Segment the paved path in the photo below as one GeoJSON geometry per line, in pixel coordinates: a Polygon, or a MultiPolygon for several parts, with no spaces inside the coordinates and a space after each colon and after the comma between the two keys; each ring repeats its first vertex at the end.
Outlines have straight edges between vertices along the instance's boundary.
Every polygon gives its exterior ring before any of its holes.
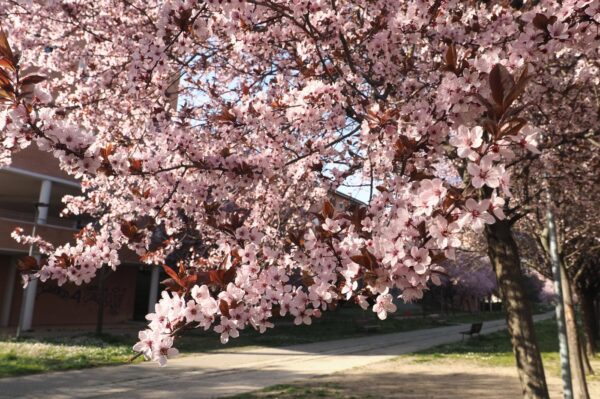
{"type": "MultiPolygon", "coordinates": [[[[217,353],[183,357],[170,361],[165,368],[159,368],[153,363],[108,367],[75,371],[50,373],[14,378],[0,379],[0,398],[64,399],[69,398],[142,398],[149,399],[171,397],[179,399],[196,399],[220,397],[258,389],[268,386],[321,375],[329,374],[390,359],[398,355],[413,352],[437,345],[461,340],[459,332],[468,329],[468,324],[454,326],[324,342],[279,348],[221,351],[217,353]]],[[[505,329],[505,321],[484,322],[483,334],[505,329]]],[[[533,317],[536,321],[553,317],[553,312],[533,317]]]]}

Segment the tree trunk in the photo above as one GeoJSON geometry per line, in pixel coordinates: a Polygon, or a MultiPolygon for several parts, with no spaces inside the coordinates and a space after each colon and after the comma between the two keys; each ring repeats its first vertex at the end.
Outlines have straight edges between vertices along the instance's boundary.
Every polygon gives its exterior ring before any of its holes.
{"type": "Polygon", "coordinates": [[[512,235],[510,220],[498,221],[491,225],[486,226],[486,236],[488,244],[488,253],[496,275],[502,299],[505,305],[508,329],[510,335],[524,398],[549,398],[543,365],[536,337],[530,305],[523,286],[523,277],[517,245],[512,235]]]}
{"type": "Polygon", "coordinates": [[[104,285],[104,281],[106,277],[106,267],[102,266],[99,271],[98,276],[98,304],[96,325],[96,329],[95,331],[96,335],[101,335],[103,331],[103,324],[104,308],[105,298],[104,285]]]}
{"type": "Polygon", "coordinates": [[[587,290],[580,290],[581,309],[583,318],[584,334],[586,339],[585,345],[587,354],[591,356],[595,356],[597,348],[596,347],[596,340],[598,336],[598,321],[596,317],[596,314],[593,295],[587,290]]]}
{"type": "Polygon", "coordinates": [[[586,374],[586,375],[591,374],[591,375],[595,374],[592,367],[590,362],[589,357],[584,346],[582,345],[581,344],[581,339],[580,342],[580,352],[583,362],[584,366],[584,370],[586,374]]]}
{"type": "Polygon", "coordinates": [[[580,350],[580,345],[577,325],[575,316],[575,312],[573,303],[571,286],[564,263],[560,261],[561,273],[561,278],[563,290],[563,298],[565,314],[565,321],[567,333],[567,338],[571,368],[571,373],[573,380],[573,385],[575,389],[575,398],[580,399],[589,399],[589,395],[586,380],[584,366],[580,350]]]}

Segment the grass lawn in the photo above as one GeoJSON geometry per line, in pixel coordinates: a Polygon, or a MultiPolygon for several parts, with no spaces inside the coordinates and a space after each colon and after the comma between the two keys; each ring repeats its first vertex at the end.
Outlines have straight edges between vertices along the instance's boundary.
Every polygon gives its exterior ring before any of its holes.
{"type": "Polygon", "coordinates": [[[132,354],[131,345],[118,338],[111,336],[104,336],[100,338],[88,335],[40,340],[26,339],[17,341],[13,339],[6,339],[0,340],[0,377],[5,377],[43,372],[76,369],[126,363],[132,354]]]}
{"type": "MultiPolygon", "coordinates": [[[[462,342],[441,345],[424,350],[410,356],[418,362],[428,362],[440,359],[450,359],[471,360],[492,366],[516,366],[508,331],[504,330],[495,333],[477,336],[462,342]]],[[[536,334],[546,372],[556,375],[560,375],[560,365],[557,324],[553,319],[535,323],[536,334]]],[[[592,358],[592,368],[596,370],[600,365],[599,361],[592,358]]],[[[588,376],[591,381],[600,381],[600,376],[597,374],[588,376]]]]}
{"type": "MultiPolygon", "coordinates": [[[[448,358],[463,359],[481,361],[488,365],[505,366],[514,366],[515,361],[508,332],[506,330],[474,337],[461,342],[441,345],[427,349],[410,356],[415,357],[420,361],[431,361],[442,358],[448,358]]],[[[536,335],[544,363],[552,363],[559,360],[558,353],[558,348],[557,327],[554,320],[545,320],[535,324],[536,335]]]]}
{"type": "MultiPolygon", "coordinates": [[[[220,344],[217,333],[193,330],[178,340],[176,345],[184,355],[217,350],[228,350],[232,348],[273,347],[355,337],[370,334],[390,333],[439,327],[445,324],[434,323],[431,318],[417,315],[411,317],[391,316],[388,320],[379,321],[373,312],[347,306],[332,312],[324,312],[322,319],[313,319],[313,325],[294,326],[290,319],[283,319],[275,322],[276,328],[260,334],[252,329],[248,329],[241,333],[239,338],[233,339],[225,346],[220,344]],[[374,331],[368,333],[359,327],[362,325],[377,326],[374,331]]],[[[90,334],[60,338],[15,340],[10,338],[0,339],[0,378],[5,377],[43,372],[85,368],[126,363],[133,354],[131,347],[135,342],[137,331],[130,334],[94,336],[90,334]]],[[[444,317],[449,324],[499,319],[504,317],[501,312],[485,312],[478,314],[458,314],[444,317]]]]}

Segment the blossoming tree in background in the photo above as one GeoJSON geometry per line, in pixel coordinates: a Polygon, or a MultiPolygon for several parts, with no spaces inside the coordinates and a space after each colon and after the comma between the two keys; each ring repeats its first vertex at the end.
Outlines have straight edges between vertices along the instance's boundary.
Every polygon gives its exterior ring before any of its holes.
{"type": "MultiPolygon", "coordinates": [[[[263,331],[273,327],[272,316],[291,314],[297,324],[308,323],[339,300],[352,300],[367,308],[369,296],[374,298],[372,309],[381,319],[395,309],[390,290],[397,287],[406,302],[420,298],[429,281],[439,283],[440,262],[453,256],[461,231],[487,232],[492,260],[509,313],[509,324],[525,395],[548,397],[530,314],[515,282],[521,272],[510,232],[510,168],[527,153],[536,152],[537,129],[529,109],[544,100],[544,83],[558,77],[545,66],[554,59],[582,54],[583,60],[598,61],[598,1],[543,1],[519,10],[503,2],[326,0],[263,0],[201,1],[83,0],[76,2],[3,2],[0,14],[12,46],[1,40],[2,160],[8,165],[12,153],[32,144],[57,156],[64,170],[82,180],[82,196],[65,198],[65,213],[90,215],[95,221],[78,232],[74,242],[55,247],[42,239],[15,232],[16,240],[37,245],[45,260],[39,265],[29,261],[31,277],[81,284],[90,281],[103,264],[118,268],[121,248],[132,248],[144,262],[160,265],[188,239],[200,241],[176,265],[166,266],[167,287],[135,349],[162,364],[175,352],[172,339],[189,327],[213,329],[225,343],[247,327],[263,331]],[[370,184],[370,206],[339,214],[327,200],[327,193],[357,178],[370,184]]],[[[585,66],[566,70],[573,79],[590,79],[585,66]]]]}
{"type": "Polygon", "coordinates": [[[451,287],[453,305],[458,305],[459,309],[467,309],[471,311],[479,311],[481,302],[487,299],[490,299],[492,295],[497,294],[497,286],[496,277],[493,271],[489,258],[479,253],[468,253],[458,252],[455,260],[446,260],[442,265],[445,269],[447,276],[441,281],[451,287]]]}

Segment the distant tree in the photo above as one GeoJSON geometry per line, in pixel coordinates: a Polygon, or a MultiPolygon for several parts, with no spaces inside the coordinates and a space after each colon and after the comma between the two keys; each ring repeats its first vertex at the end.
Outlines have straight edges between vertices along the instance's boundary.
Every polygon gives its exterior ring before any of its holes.
{"type": "Polygon", "coordinates": [[[464,303],[467,304],[471,301],[471,306],[469,310],[479,310],[480,302],[491,297],[492,294],[497,293],[497,284],[496,277],[488,257],[479,253],[468,253],[458,251],[455,260],[448,260],[442,263],[447,275],[442,280],[442,284],[448,285],[452,293],[452,301],[459,306],[464,303]],[[475,304],[478,309],[472,309],[475,304]]]}

